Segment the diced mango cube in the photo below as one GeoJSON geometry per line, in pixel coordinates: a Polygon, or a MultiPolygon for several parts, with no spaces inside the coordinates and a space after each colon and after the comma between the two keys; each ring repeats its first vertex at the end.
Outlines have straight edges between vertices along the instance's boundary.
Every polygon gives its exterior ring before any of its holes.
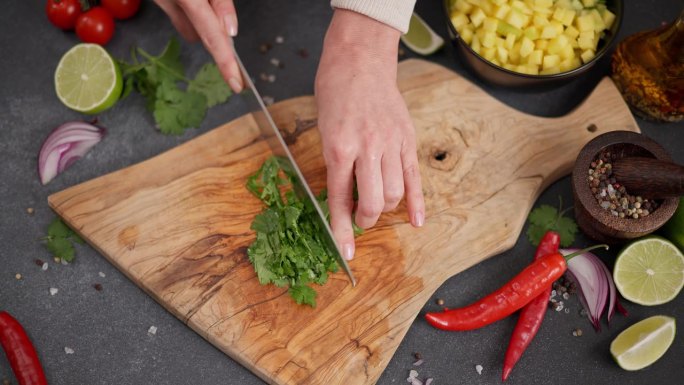
{"type": "Polygon", "coordinates": [[[557,36],[557,32],[556,28],[552,25],[548,24],[543,27],[540,37],[543,39],[549,39],[554,38],[557,36]]]}
{"type": "Polygon", "coordinates": [[[573,10],[566,10],[566,11],[561,22],[564,26],[571,26],[573,22],[576,15],[576,12],[573,10]]]}
{"type": "Polygon", "coordinates": [[[513,47],[516,41],[516,36],[512,34],[508,34],[506,37],[505,43],[504,46],[509,50],[511,50],[513,47]]]}
{"type": "Polygon", "coordinates": [[[564,30],[564,34],[568,36],[571,39],[576,39],[579,35],[580,32],[573,26],[569,26],[564,30]]]}
{"type": "Polygon", "coordinates": [[[471,49],[475,52],[479,54],[481,53],[481,43],[479,37],[476,35],[474,35],[470,44],[471,49]]]}
{"type": "Polygon", "coordinates": [[[549,68],[543,69],[538,73],[541,75],[545,75],[556,74],[561,72],[558,66],[554,66],[549,68]]]}
{"type": "Polygon", "coordinates": [[[481,42],[482,46],[486,48],[491,48],[495,46],[496,40],[496,36],[495,32],[485,32],[481,42]]]}
{"type": "Polygon", "coordinates": [[[592,50],[584,50],[580,56],[582,60],[583,63],[586,63],[595,57],[595,52],[592,50]]]}
{"type": "Polygon", "coordinates": [[[533,26],[529,26],[531,27],[527,27],[523,32],[523,35],[529,39],[534,41],[540,37],[539,30],[539,29],[533,26]]]}
{"type": "Polygon", "coordinates": [[[555,5],[557,7],[563,8],[566,9],[572,9],[572,7],[571,0],[556,0],[555,5]]]}
{"type": "Polygon", "coordinates": [[[505,46],[505,39],[502,38],[497,36],[495,39],[495,45],[496,47],[500,47],[504,48],[505,46]]]}
{"type": "Polygon", "coordinates": [[[580,32],[593,31],[594,31],[594,19],[592,15],[590,14],[585,14],[585,15],[577,17],[576,20],[576,24],[577,28],[580,32]]]}
{"type": "Polygon", "coordinates": [[[612,12],[607,9],[603,11],[602,16],[604,22],[605,28],[605,29],[609,29],[612,25],[616,17],[612,12]]]}
{"type": "Polygon", "coordinates": [[[595,50],[597,44],[594,31],[587,31],[585,32],[581,32],[577,40],[579,48],[583,50],[590,49],[595,50]]]}
{"type": "Polygon", "coordinates": [[[559,35],[563,33],[564,32],[564,28],[562,24],[562,23],[559,22],[554,20],[549,21],[549,25],[553,26],[556,30],[556,35],[559,35]]]}
{"type": "Polygon", "coordinates": [[[557,55],[546,55],[543,57],[542,68],[544,69],[548,69],[550,68],[559,66],[560,62],[560,57],[557,55]]]}
{"type": "Polygon", "coordinates": [[[565,60],[570,60],[576,57],[575,52],[573,47],[569,44],[565,46],[560,50],[559,55],[565,60]]]}
{"type": "Polygon", "coordinates": [[[507,64],[503,64],[503,67],[511,71],[515,71],[515,67],[516,67],[515,65],[510,63],[505,63],[507,64]]]}
{"type": "Polygon", "coordinates": [[[466,14],[457,11],[451,13],[450,18],[451,22],[456,29],[460,32],[463,26],[464,26],[470,23],[470,21],[467,16],[466,14]]]}
{"type": "Polygon", "coordinates": [[[511,25],[519,29],[523,27],[526,23],[526,18],[524,14],[515,9],[511,9],[509,12],[507,17],[505,21],[511,25]]]}
{"type": "Polygon", "coordinates": [[[536,13],[533,17],[533,25],[536,27],[542,27],[548,24],[549,22],[548,18],[543,15],[536,13]]]}
{"type": "Polygon", "coordinates": [[[511,25],[504,21],[499,20],[497,26],[496,32],[497,32],[501,35],[505,36],[509,34],[514,34],[515,36],[519,36],[522,34],[522,30],[511,25]]]}
{"type": "MultiPolygon", "coordinates": [[[[486,17],[487,17],[482,9],[478,7],[470,14],[470,19],[472,23],[475,27],[479,27],[482,24],[486,17]]],[[[593,24],[592,27],[593,29],[593,24]]]]}
{"type": "Polygon", "coordinates": [[[467,44],[471,44],[474,34],[472,29],[468,28],[463,28],[463,30],[459,32],[461,39],[467,44]]]}
{"type": "Polygon", "coordinates": [[[500,66],[502,66],[501,62],[495,57],[496,58],[491,59],[490,62],[495,65],[500,66]]]}
{"type": "Polygon", "coordinates": [[[529,74],[534,75],[538,75],[539,73],[539,67],[536,65],[528,65],[530,64],[526,65],[528,75],[529,74]]]}
{"type": "Polygon", "coordinates": [[[528,56],[527,60],[528,64],[533,64],[538,66],[542,65],[543,55],[543,51],[541,50],[535,50],[528,56]]]}
{"type": "Polygon", "coordinates": [[[579,11],[583,9],[584,7],[580,1],[581,0],[572,0],[571,5],[572,7],[575,11],[579,11]]]}
{"type": "Polygon", "coordinates": [[[539,39],[535,41],[535,49],[544,51],[547,49],[549,40],[544,39],[539,39]]]}
{"type": "Polygon", "coordinates": [[[552,19],[561,22],[565,16],[566,10],[565,8],[557,7],[557,9],[556,7],[552,16],[552,19]]]}
{"type": "Polygon", "coordinates": [[[553,4],[553,0],[534,0],[534,5],[537,7],[546,8],[550,8],[553,4]]]}
{"type": "Polygon", "coordinates": [[[514,64],[519,64],[521,60],[520,55],[521,43],[522,45],[521,41],[517,41],[519,42],[516,42],[512,50],[509,51],[509,62],[510,62],[514,64]]]}
{"type": "Polygon", "coordinates": [[[482,50],[482,54],[484,58],[490,61],[494,59],[495,57],[496,51],[496,47],[488,47],[490,48],[485,48],[482,50]]]}
{"type": "Polygon", "coordinates": [[[497,50],[496,56],[498,60],[502,63],[507,63],[508,61],[509,53],[508,55],[508,50],[502,47],[498,47],[497,50]]]}
{"type": "Polygon", "coordinates": [[[567,59],[565,60],[564,60],[560,63],[559,68],[562,72],[565,72],[570,70],[574,68],[571,59],[567,59]]]}
{"type": "Polygon", "coordinates": [[[487,32],[494,32],[497,30],[497,26],[499,21],[497,19],[490,17],[486,17],[483,23],[483,29],[487,32]]]}
{"type": "Polygon", "coordinates": [[[535,47],[534,42],[528,38],[527,37],[523,37],[521,43],[520,51],[520,55],[523,59],[524,58],[531,54],[535,47]]]}
{"type": "Polygon", "coordinates": [[[583,6],[588,8],[590,7],[594,7],[596,4],[596,0],[582,0],[582,2],[583,6]]]}
{"type": "Polygon", "coordinates": [[[474,6],[470,3],[464,0],[457,0],[453,8],[454,9],[465,14],[469,14],[472,10],[474,6]]]}
{"type": "Polygon", "coordinates": [[[596,32],[600,32],[604,30],[605,28],[605,24],[602,17],[598,11],[599,10],[593,9],[591,12],[591,16],[593,17],[594,21],[594,31],[596,32]]]}
{"type": "Polygon", "coordinates": [[[510,10],[511,8],[510,6],[506,4],[499,5],[501,6],[495,7],[495,8],[493,16],[497,18],[498,19],[503,20],[506,16],[510,10]]]}

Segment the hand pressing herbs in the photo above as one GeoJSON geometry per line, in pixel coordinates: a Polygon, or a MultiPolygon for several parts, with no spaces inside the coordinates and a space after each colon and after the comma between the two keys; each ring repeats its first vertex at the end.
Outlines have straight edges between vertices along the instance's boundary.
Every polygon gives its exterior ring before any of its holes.
{"type": "Polygon", "coordinates": [[[538,246],[542,238],[547,231],[553,231],[559,233],[561,238],[560,245],[563,247],[569,247],[574,242],[575,236],[578,230],[576,223],[572,218],[563,216],[570,208],[562,210],[562,200],[561,198],[558,209],[548,205],[543,205],[531,211],[528,217],[529,227],[527,231],[528,238],[534,246],[538,246]]]}
{"type": "MultiPolygon", "coordinates": [[[[248,249],[248,258],[255,268],[260,284],[272,283],[279,287],[289,286],[289,294],[299,304],[306,304],[316,307],[316,292],[309,284],[314,283],[321,285],[327,281],[329,272],[337,271],[338,265],[333,254],[319,234],[324,230],[320,228],[316,219],[317,212],[310,202],[300,200],[292,189],[296,176],[294,172],[282,158],[272,157],[265,161],[257,173],[249,177],[246,187],[267,206],[254,220],[250,228],[256,232],[256,239],[248,249]]],[[[317,198],[327,216],[326,192],[322,191],[317,198]]]]}
{"type": "Polygon", "coordinates": [[[194,79],[186,78],[184,67],[180,60],[180,45],[176,39],[172,38],[158,57],[153,55],[138,47],[132,47],[131,52],[131,63],[119,61],[124,79],[124,87],[122,98],[126,97],[131,91],[135,90],[147,99],[147,109],[153,113],[154,119],[160,131],[165,134],[180,135],[184,133],[187,128],[199,126],[203,120],[208,108],[224,102],[230,97],[232,92],[223,79],[215,63],[207,63],[199,70],[194,79]],[[179,87],[179,83],[186,83],[185,91],[179,87]]]}
{"type": "Polygon", "coordinates": [[[83,240],[58,217],[56,217],[48,227],[47,235],[44,239],[46,242],[46,248],[56,257],[58,257],[67,262],[72,262],[75,256],[75,250],[72,242],[84,244],[83,240]]]}

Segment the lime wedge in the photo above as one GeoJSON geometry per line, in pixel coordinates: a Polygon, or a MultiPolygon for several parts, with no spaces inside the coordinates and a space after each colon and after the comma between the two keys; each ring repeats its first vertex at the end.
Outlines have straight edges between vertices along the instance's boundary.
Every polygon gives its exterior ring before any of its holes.
{"type": "Polygon", "coordinates": [[[407,33],[401,36],[401,40],[408,48],[417,53],[423,55],[429,55],[435,52],[444,45],[444,40],[431,29],[425,21],[416,14],[413,13],[410,20],[409,29],[407,33]]]}
{"type": "Polygon", "coordinates": [[[659,315],[642,320],[629,327],[620,333],[613,341],[610,347],[610,351],[613,357],[621,368],[632,371],[642,369],[656,362],[659,358],[663,356],[673,342],[675,335],[675,318],[659,315]]]}
{"type": "Polygon", "coordinates": [[[71,109],[88,114],[96,114],[113,106],[120,97],[123,85],[121,71],[116,63],[103,47],[96,44],[78,44],[65,53],[60,60],[55,73],[55,87],[57,95],[61,102],[71,109]]]}
{"type": "Polygon", "coordinates": [[[615,285],[624,298],[636,303],[649,306],[663,304],[675,298],[684,285],[684,256],[678,248],[669,241],[660,237],[650,237],[635,241],[620,252],[615,264],[613,274],[615,285]]]}

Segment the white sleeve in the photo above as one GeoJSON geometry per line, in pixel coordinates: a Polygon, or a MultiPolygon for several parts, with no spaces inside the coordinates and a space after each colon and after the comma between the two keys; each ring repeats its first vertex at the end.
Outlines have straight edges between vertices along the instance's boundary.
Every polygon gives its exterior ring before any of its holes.
{"type": "Polygon", "coordinates": [[[404,33],[408,31],[409,22],[415,4],[415,0],[331,0],[331,6],[335,8],[340,8],[350,10],[359,13],[386,24],[404,33]]]}

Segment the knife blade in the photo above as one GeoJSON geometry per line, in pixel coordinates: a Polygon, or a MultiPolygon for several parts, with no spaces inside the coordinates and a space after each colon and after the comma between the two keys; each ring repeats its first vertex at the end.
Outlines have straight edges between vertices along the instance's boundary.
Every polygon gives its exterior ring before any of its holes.
{"type": "Polygon", "coordinates": [[[260,130],[263,140],[267,142],[273,154],[281,157],[295,173],[295,181],[293,185],[295,193],[299,198],[312,204],[317,213],[315,217],[323,231],[322,238],[335,257],[339,265],[343,268],[350,280],[353,287],[356,286],[356,280],[347,262],[342,256],[340,249],[333,235],[329,224],[317,200],[296,163],[272,117],[266,107],[252,80],[237,53],[233,50],[246,87],[244,91],[239,94],[252,114],[257,125],[260,130]]]}

